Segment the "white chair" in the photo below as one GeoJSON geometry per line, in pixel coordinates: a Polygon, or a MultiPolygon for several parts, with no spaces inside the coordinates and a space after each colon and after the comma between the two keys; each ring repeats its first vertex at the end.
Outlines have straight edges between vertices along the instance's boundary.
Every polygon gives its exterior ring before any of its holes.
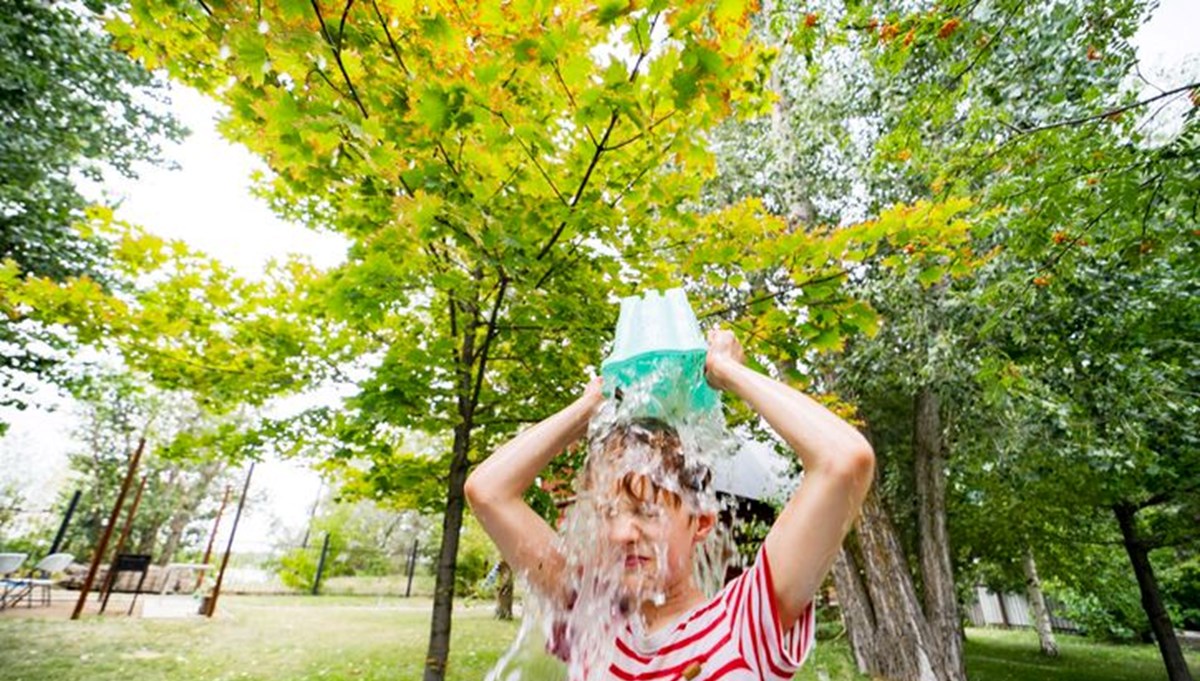
{"type": "Polygon", "coordinates": [[[11,577],[17,571],[27,558],[27,554],[23,553],[0,553],[0,609],[7,607],[10,593],[17,587],[16,580],[11,577]]]}
{"type": "Polygon", "coordinates": [[[40,588],[42,593],[41,604],[50,606],[50,589],[53,584],[53,575],[62,571],[72,563],[74,559],[73,554],[61,553],[55,553],[47,556],[40,560],[31,570],[28,577],[7,580],[12,584],[8,598],[9,605],[14,605],[23,599],[27,599],[27,606],[32,607],[33,589],[40,588]]]}

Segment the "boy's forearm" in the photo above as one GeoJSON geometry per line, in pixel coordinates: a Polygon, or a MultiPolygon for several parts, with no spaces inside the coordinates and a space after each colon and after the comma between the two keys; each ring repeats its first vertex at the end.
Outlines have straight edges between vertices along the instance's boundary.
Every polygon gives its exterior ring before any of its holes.
{"type": "Polygon", "coordinates": [[[722,368],[721,382],[728,391],[734,393],[760,414],[800,457],[806,473],[830,470],[846,464],[854,464],[858,458],[871,455],[871,447],[864,437],[852,426],[808,396],[784,384],[741,364],[730,363],[722,368]]]}
{"type": "Polygon", "coordinates": [[[520,498],[552,459],[572,444],[586,435],[588,422],[596,406],[591,398],[586,396],[577,400],[563,410],[523,431],[497,450],[477,467],[468,480],[468,494],[474,504],[497,500],[520,498]]]}

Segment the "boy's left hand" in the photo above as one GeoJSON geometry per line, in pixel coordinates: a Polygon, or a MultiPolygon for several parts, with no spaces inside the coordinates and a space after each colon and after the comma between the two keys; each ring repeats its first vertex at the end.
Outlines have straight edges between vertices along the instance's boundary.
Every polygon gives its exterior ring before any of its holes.
{"type": "Polygon", "coordinates": [[[708,331],[707,338],[708,346],[705,363],[705,372],[708,383],[715,389],[720,390],[727,389],[726,381],[728,370],[732,368],[745,363],[745,356],[743,348],[736,337],[731,331],[717,327],[713,327],[708,331]]]}

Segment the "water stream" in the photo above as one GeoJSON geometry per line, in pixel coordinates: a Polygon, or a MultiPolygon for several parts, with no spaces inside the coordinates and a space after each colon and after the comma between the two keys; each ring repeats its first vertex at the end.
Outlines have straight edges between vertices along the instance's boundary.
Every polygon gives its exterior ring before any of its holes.
{"type": "Polygon", "coordinates": [[[485,681],[538,681],[586,678],[599,678],[609,666],[616,633],[626,626],[645,629],[641,609],[648,604],[662,605],[667,596],[668,574],[686,575],[689,563],[693,582],[708,597],[720,590],[730,566],[739,561],[730,528],[719,523],[692,548],[686,519],[707,514],[718,517],[723,509],[713,489],[711,466],[720,457],[731,457],[737,444],[726,426],[720,407],[697,411],[673,401],[701,376],[677,363],[665,362],[636,383],[625,385],[617,395],[605,401],[589,425],[586,461],[572,480],[574,499],[558,523],[557,547],[566,562],[560,594],[541,594],[526,586],[522,622],[516,640],[487,676],[485,681]],[[681,390],[662,389],[674,382],[681,390]]]}

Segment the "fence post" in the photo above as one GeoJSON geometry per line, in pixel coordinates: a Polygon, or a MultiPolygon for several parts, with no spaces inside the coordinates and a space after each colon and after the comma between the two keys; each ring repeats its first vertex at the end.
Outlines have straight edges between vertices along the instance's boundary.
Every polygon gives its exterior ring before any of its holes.
{"type": "Polygon", "coordinates": [[[326,561],[330,539],[330,533],[326,531],[323,543],[313,585],[310,593],[315,596],[319,594],[319,589],[326,561]]]}
{"type": "Polygon", "coordinates": [[[77,489],[73,494],[65,514],[50,548],[48,555],[56,553],[59,551],[67,529],[81,497],[81,490],[77,489]]]}
{"type": "Polygon", "coordinates": [[[407,583],[405,595],[406,599],[411,596],[411,592],[413,577],[415,570],[415,565],[417,556],[418,542],[415,538],[414,540],[408,562],[407,571],[407,583]]]}

